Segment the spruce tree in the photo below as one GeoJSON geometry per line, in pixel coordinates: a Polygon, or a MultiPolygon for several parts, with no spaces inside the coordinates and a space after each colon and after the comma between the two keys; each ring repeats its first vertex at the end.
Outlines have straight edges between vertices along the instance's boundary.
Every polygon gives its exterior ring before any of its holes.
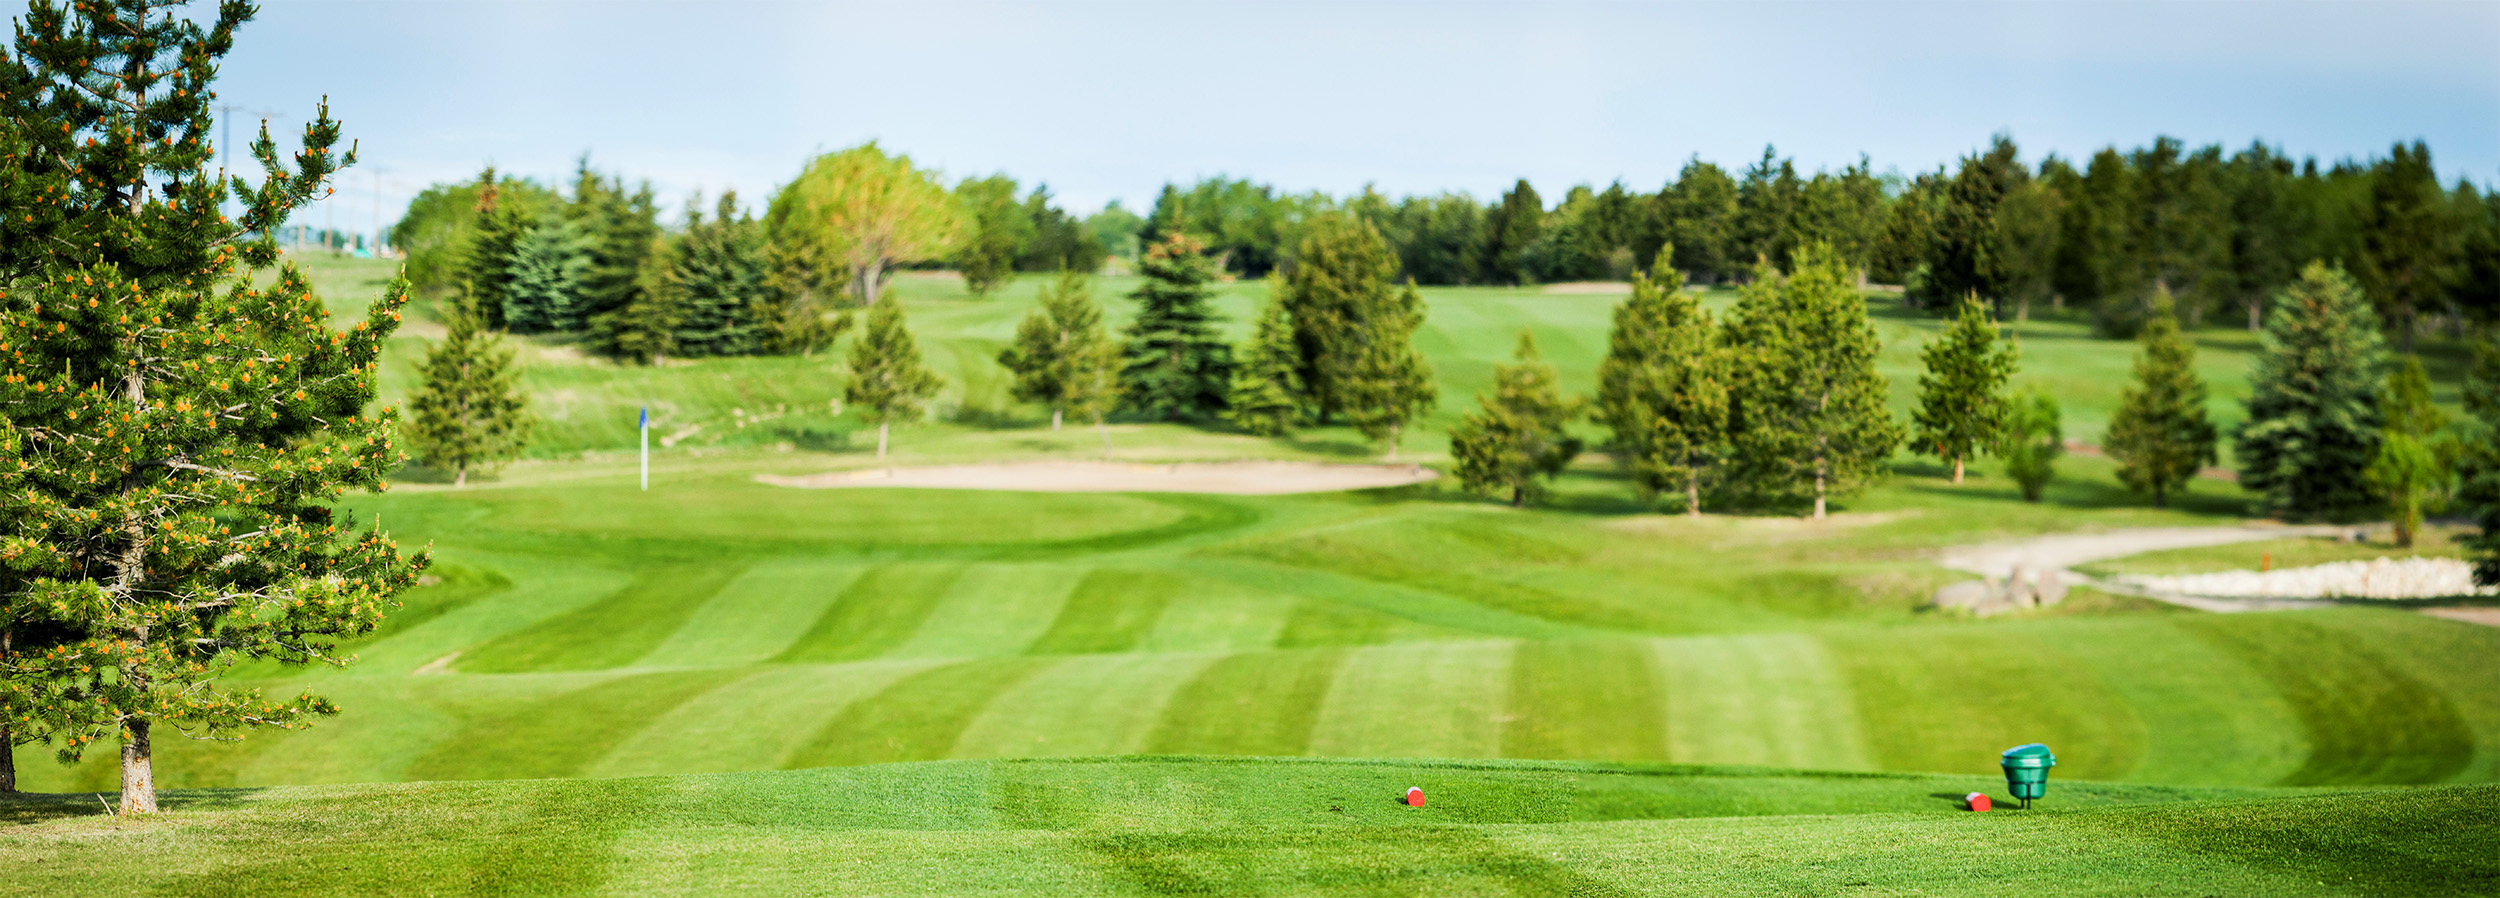
{"type": "Polygon", "coordinates": [[[2386,354],[2377,318],[2356,282],[2339,267],[2311,262],[2295,282],[2276,295],[2251,372],[2247,416],[2236,433],[2241,486],[2257,494],[2266,513],[2289,517],[2334,516],[2354,512],[2372,503],[2364,473],[2377,453],[2382,420],[2378,403],[2386,354]]]}
{"type": "Polygon", "coordinates": [[[1396,292],[1392,304],[1367,314],[1364,330],[1366,339],[1337,390],[1347,405],[1348,420],[1370,440],[1386,443],[1390,460],[1395,460],[1404,428],[1414,417],[1437,404],[1437,389],[1429,363],[1412,347],[1412,337],[1424,320],[1423,302],[1412,284],[1396,292]]]}
{"type": "Polygon", "coordinates": [[[579,332],[584,325],[578,298],[592,261],[589,252],[589,241],[582,236],[578,222],[553,218],[527,230],[517,238],[503,293],[502,321],[507,329],[517,333],[579,332]]]}
{"type": "Polygon", "coordinates": [[[844,403],[866,409],[865,416],[878,426],[877,458],[886,457],[890,424],[897,420],[916,420],[924,411],[925,403],[943,385],[938,375],[924,367],[914,338],[907,329],[899,302],[882,302],[871,307],[864,331],[852,346],[849,356],[850,379],[844,390],[844,403]]]}
{"type": "Polygon", "coordinates": [[[1922,350],[1919,403],[1912,416],[1917,431],[1911,442],[1912,450],[1932,452],[1952,467],[1951,483],[1963,483],[1966,462],[1993,442],[2007,414],[2005,386],[2018,364],[2013,346],[1999,346],[1996,328],[1975,295],[1964,294],[1956,320],[1922,350]]]}
{"type": "Polygon", "coordinates": [[[676,354],[692,357],[743,356],[762,352],[769,334],[773,312],[769,286],[764,233],[760,223],[739,213],[735,191],[722,194],[710,218],[690,202],[685,232],[663,242],[662,249],[651,257],[657,271],[649,291],[661,295],[676,314],[669,340],[676,354]]]}
{"type": "Polygon", "coordinates": [[[1703,491],[1714,485],[1728,456],[1728,356],[1717,343],[1713,322],[1670,263],[1676,248],[1663,245],[1650,272],[1633,276],[1631,297],[1614,311],[1607,353],[1598,370],[1597,419],[1614,433],[1610,451],[1629,472],[1644,501],[1671,492],[1681,493],[1686,514],[1699,515],[1703,491]]]}
{"type": "Polygon", "coordinates": [[[354,327],[336,331],[303,273],[280,263],[276,235],[289,213],[319,197],[356,154],[334,152],[340,128],[320,106],[289,166],[264,129],[250,148],[266,174],[257,187],[226,179],[210,162],[212,78],[252,6],[229,2],[201,22],[134,3],[35,4],[27,10],[0,78],[0,190],[8,194],[8,229],[0,244],[0,535],[0,625],[9,632],[10,742],[40,734],[72,762],[103,738],[121,741],[121,814],[154,813],[153,738],[167,726],[195,739],[232,739],[257,726],[296,727],[337,707],[309,691],[284,699],[220,681],[234,665],[254,661],[346,663],[337,643],[373,630],[394,595],[413,584],[424,559],[402,559],[389,538],[337,506],[346,489],[379,489],[399,458],[391,443],[392,411],[370,412],[384,342],[399,325],[407,284],[394,280],[354,327]],[[218,208],[228,196],[241,200],[241,217],[229,221],[218,208]],[[50,633],[29,651],[17,633],[50,633]]]}
{"type": "Polygon", "coordinates": [[[513,354],[487,326],[482,312],[483,300],[472,292],[447,305],[449,332],[444,341],[430,350],[423,365],[424,381],[409,403],[411,416],[407,439],[416,456],[430,466],[454,471],[454,488],[464,486],[472,465],[491,465],[516,456],[526,441],[531,424],[524,398],[517,389],[513,354]]]}
{"type": "Polygon", "coordinates": [[[513,277],[518,244],[530,227],[519,204],[502,202],[502,192],[495,169],[489,165],[479,177],[479,199],[473,228],[462,262],[462,279],[475,294],[472,309],[486,318],[485,327],[502,328],[507,291],[513,277]]]}
{"type": "Polygon", "coordinates": [[[1996,435],[1993,450],[2003,462],[2007,475],[2015,481],[2025,501],[2039,502],[2046,486],[2054,478],[2054,461],[2064,452],[2061,410],[2054,399],[2039,390],[2026,390],[2011,398],[2003,426],[1996,435]]]}
{"type": "Polygon", "coordinates": [[[671,289],[665,264],[677,239],[663,239],[659,247],[647,257],[628,306],[600,315],[592,339],[602,353],[617,360],[656,366],[666,365],[668,356],[678,353],[677,337],[689,317],[688,298],[683,291],[671,289]]]}
{"type": "Polygon", "coordinates": [[[2428,378],[2418,357],[2406,354],[2392,367],[2380,400],[2383,422],[2379,446],[2366,471],[2370,485],[2385,498],[2397,547],[2411,548],[2420,529],[2425,507],[2446,484],[2448,473],[2435,440],[2446,425],[2445,416],[2432,403],[2428,378]]]}
{"type": "Polygon", "coordinates": [[[1012,393],[1020,400],[1041,404],[1050,409],[1052,431],[1059,430],[1065,415],[1082,402],[1101,379],[1097,370],[1105,364],[1109,342],[1087,280],[1081,273],[1066,271],[1042,291],[1040,307],[1023,318],[1011,343],[997,359],[1013,375],[1012,393]]]}
{"type": "Polygon", "coordinates": [[[1874,368],[1881,345],[1850,270],[1823,245],[1811,245],[1799,251],[1794,273],[1784,278],[1764,264],[1741,295],[1720,336],[1733,361],[1729,427],[1745,488],[1764,498],[1811,501],[1813,518],[1826,517],[1829,497],[1849,494],[1884,473],[1883,465],[1904,437],[1887,409],[1888,383],[1874,368]]]}
{"type": "Polygon", "coordinates": [[[645,272],[645,262],[662,238],[653,191],[647,183],[629,194],[620,178],[603,177],[590,168],[586,156],[578,168],[574,199],[565,212],[587,241],[589,259],[575,300],[589,349],[600,354],[624,357],[649,356],[653,319],[650,308],[631,316],[627,314],[651,282],[645,272]]]}
{"type": "Polygon", "coordinates": [[[1511,191],[1506,192],[1484,218],[1483,249],[1479,257],[1483,269],[1480,275],[1481,283],[1514,285],[1526,283],[1532,278],[1528,268],[1529,250],[1542,236],[1546,212],[1536,191],[1525,178],[1520,178],[1511,191]]]}
{"type": "Polygon", "coordinates": [[[1385,240],[1369,223],[1350,215],[1328,213],[1313,218],[1298,246],[1294,265],[1286,271],[1276,297],[1293,328],[1293,338],[1298,354],[1297,374],[1305,399],[1323,425],[1351,409],[1346,383],[1369,343],[1396,337],[1380,329],[1402,323],[1400,301],[1393,281],[1397,263],[1385,240]]]}
{"type": "Polygon", "coordinates": [[[1465,415],[1452,432],[1452,453],[1463,488],[1485,496],[1506,493],[1513,508],[1545,495],[1547,481],[1562,471],[1581,449],[1580,441],[1567,433],[1567,423],[1580,414],[1580,403],[1559,393],[1554,369],[1539,358],[1532,335],[1523,330],[1515,356],[1517,364],[1496,367],[1494,394],[1478,396],[1479,410],[1465,415]]]}
{"type": "Polygon", "coordinates": [[[2118,477],[2132,490],[2151,493],[2156,507],[2166,507],[2168,495],[2181,489],[2201,468],[2214,462],[2217,431],[2205,414],[2206,386],[2194,371],[2195,347],[2182,337],[2168,292],[2158,290],[2139,334],[2141,349],[2134,363],[2134,384],[2122,392],[2120,406],[2113,416],[2103,441],[2106,453],[2119,462],[2118,477]]]}
{"type": "Polygon", "coordinates": [[[1171,421],[1203,419],[1223,412],[1231,372],[1230,348],[1214,330],[1217,321],[1207,284],[1215,278],[1214,265],[1200,253],[1201,243],[1177,230],[1150,248],[1141,266],[1145,280],[1131,296],[1140,306],[1136,317],[1127,328],[1121,377],[1124,405],[1156,419],[1171,421]]]}
{"type": "Polygon", "coordinates": [[[2468,416],[2458,454],[2459,486],[2456,506],[2478,525],[2479,533],[2463,540],[2476,557],[2475,581],[2482,586],[2500,586],[2500,333],[2487,332],[2482,338],[2460,393],[2468,416]]]}
{"type": "Polygon", "coordinates": [[[1298,373],[1301,357],[1295,341],[1294,325],[1281,296],[1268,302],[1235,370],[1228,398],[1226,420],[1245,431],[1260,436],[1273,437],[1287,435],[1301,419],[1304,388],[1298,373]]]}

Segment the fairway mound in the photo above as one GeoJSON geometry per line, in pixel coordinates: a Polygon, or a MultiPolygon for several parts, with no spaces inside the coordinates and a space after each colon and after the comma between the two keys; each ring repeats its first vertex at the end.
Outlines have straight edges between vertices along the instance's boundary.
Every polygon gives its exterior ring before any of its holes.
{"type": "Polygon", "coordinates": [[[905,488],[1048,492],[1144,492],[1267,495],[1355,490],[1409,485],[1434,480],[1438,472],[1418,465],[1364,465],[1269,461],[1163,464],[1051,461],[838,471],[802,476],[757,475],[757,482],[795,488],[905,488]]]}

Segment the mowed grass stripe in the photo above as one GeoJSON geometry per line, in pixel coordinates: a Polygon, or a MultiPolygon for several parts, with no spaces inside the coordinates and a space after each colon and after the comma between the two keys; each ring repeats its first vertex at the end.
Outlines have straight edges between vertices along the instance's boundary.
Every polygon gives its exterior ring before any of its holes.
{"type": "Polygon", "coordinates": [[[1343,649],[1235,654],[1214,662],[1174,695],[1148,744],[1148,751],[1156,753],[1246,755],[1298,755],[1306,753],[1318,712],[1349,653],[1343,649]]]}
{"type": "Polygon", "coordinates": [[[1133,647],[1138,652],[1196,652],[1229,653],[1275,649],[1288,615],[1298,600],[1231,582],[1206,578],[1184,570],[1186,588],[1168,601],[1154,628],[1133,647]]]}
{"type": "Polygon", "coordinates": [[[2006,627],[1972,628],[1838,632],[1825,637],[1825,644],[1847,679],[1866,743],[1882,770],[1960,773],[2001,772],[1998,761],[2002,749],[2034,741],[2048,744],[2059,756],[2058,776],[2089,779],[2126,779],[2144,757],[2145,728],[2133,709],[2084,665],[2064,656],[2035,630],[2006,627]]]}
{"type": "Polygon", "coordinates": [[[1399,828],[1303,827],[1220,831],[1115,831],[1086,838],[1085,847],[1144,894],[1162,896],[1243,895],[1440,895],[1603,896],[1625,894],[1542,857],[1507,847],[1471,828],[1399,828]]]}
{"type": "Polygon", "coordinates": [[[2443,694],[2385,661],[2357,640],[2289,615],[2238,615],[2256,620],[2200,616],[2185,626],[2223,649],[2239,655],[2271,681],[2307,726],[2311,752],[2301,766],[2283,778],[2283,785],[2382,783],[2412,784],[2440,782],[2462,771],[2475,753],[2474,739],[2455,707],[2443,694]]]}
{"type": "Polygon", "coordinates": [[[1188,589],[1185,579],[1164,571],[1103,568],[1089,572],[1069,596],[1048,631],[1028,649],[1035,654],[1075,654],[1129,651],[1156,626],[1173,595],[1188,589]]]}
{"type": "Polygon", "coordinates": [[[1667,685],[1670,757],[1678,763],[1749,764],[1836,770],[1869,770],[1874,766],[1863,742],[1847,685],[1829,663],[1819,642],[1804,635],[1779,635],[1662,639],[1652,643],[1667,685]]]}
{"type": "Polygon", "coordinates": [[[813,562],[781,561],[756,565],[724,587],[659,646],[637,662],[642,667],[734,667],[767,661],[787,650],[862,573],[862,568],[813,562]]]}
{"type": "Polygon", "coordinates": [[[1668,758],[1667,700],[1654,652],[1645,640],[1599,640],[1595,641],[1536,641],[1520,643],[1512,655],[1507,719],[1501,735],[1501,754],[1515,759],[1664,760],[1668,758]]]}
{"type": "Polygon", "coordinates": [[[969,723],[1002,694],[1056,662],[1047,659],[1015,658],[969,661],[930,669],[904,677],[872,696],[846,705],[784,763],[791,768],[855,765],[949,758],[969,723]]]}
{"type": "Polygon", "coordinates": [[[579,775],[619,741],[683,703],[740,676],[736,671],[662,671],[622,676],[469,719],[411,765],[404,778],[416,780],[523,779],[579,775]]]}
{"type": "Polygon", "coordinates": [[[2395,609],[2341,608],[2311,613],[2307,618],[2319,626],[2329,627],[2371,650],[2379,659],[2446,695],[2474,737],[2475,759],[2450,780],[2457,782],[2483,782],[2500,779],[2500,628],[2468,624],[2395,609]]]}
{"type": "Polygon", "coordinates": [[[631,583],[605,599],[576,608],[498,638],[464,654],[457,664],[464,673],[497,673],[608,669],[627,665],[644,656],[674,633],[695,611],[744,571],[743,565],[723,562],[665,564],[637,570],[631,583]]]}
{"type": "Polygon", "coordinates": [[[920,658],[1004,657],[1024,653],[1059,617],[1071,591],[1076,589],[1086,569],[1079,566],[1011,564],[988,564],[969,567],[951,585],[911,638],[888,654],[895,658],[920,658]]]}
{"type": "Polygon", "coordinates": [[[805,632],[775,659],[786,663],[828,663],[876,658],[909,641],[965,569],[962,565],[895,564],[874,568],[854,580],[805,632]]]}
{"type": "Polygon", "coordinates": [[[1513,642],[1477,641],[1382,646],[1355,650],[1331,687],[1313,732],[1309,750],[1314,755],[1345,757],[1498,757],[1502,749],[1502,721],[1509,689],[1513,642]]]}
{"type": "Polygon", "coordinates": [[[585,770],[585,775],[603,777],[726,772],[780,768],[847,704],[875,694],[902,678],[935,667],[941,662],[888,660],[829,666],[771,667],[726,683],[684,702],[645,725],[585,770]]]}
{"type": "Polygon", "coordinates": [[[2041,624],[2037,632],[2100,679],[2144,721],[2146,744],[2141,762],[2126,775],[2130,781],[2264,785],[2281,782],[2312,754],[2303,721],[2272,682],[2238,655],[2195,635],[2186,625],[2195,615],[2161,615],[2148,618],[2055,621],[2041,624]]]}
{"type": "Polygon", "coordinates": [[[953,748],[955,757],[981,758],[1111,755],[1136,753],[1146,747],[1174,693],[1220,657],[1212,654],[1123,654],[1067,657],[1004,693],[968,725],[953,748]]]}

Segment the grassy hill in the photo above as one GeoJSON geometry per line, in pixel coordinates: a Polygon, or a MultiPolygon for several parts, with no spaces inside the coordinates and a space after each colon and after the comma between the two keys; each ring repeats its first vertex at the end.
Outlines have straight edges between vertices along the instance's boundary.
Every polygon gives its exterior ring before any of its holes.
{"type": "Polygon", "coordinates": [[[614,894],[1139,895],[1369,894],[1538,895],[1914,893],[1983,894],[2488,894],[2500,880],[2500,785],[2394,790],[2194,789],[2057,781],[2037,810],[1971,814],[1954,809],[1958,795],[1992,785],[1985,777],[1802,773],[1761,769],[1513,762],[1314,761],[1279,759],[1132,758],[1007,762],[965,761],[761,774],[197,791],[168,796],[172,815],[138,822],[104,818],[86,795],[0,806],[10,824],[0,857],[12,873],[0,893],[54,895],[614,894]],[[1431,798],[1421,809],[1396,802],[1410,784],[1431,798]]]}
{"type": "MultiPolygon", "coordinates": [[[[166,820],[119,822],[87,814],[116,776],[109,750],[64,769],[39,745],[17,753],[27,787],[59,795],[0,803],[0,857],[33,874],[0,887],[32,894],[693,891],[1570,894],[1843,891],[2246,893],[2493,892],[2494,782],[2500,782],[2500,630],[2380,608],[2215,616],[2085,590],[2055,609],[1982,621],[1925,610],[1944,546],[2077,529],[2236,523],[2245,506],[2235,484],[2206,478],[2166,511],[2142,507],[2095,457],[2069,457],[2043,503],[2022,503],[1986,463],[1960,488],[1914,459],[1823,523],[1773,516],[1664,517],[1640,506],[1601,458],[1574,467],[1546,508],[1509,510],[1436,483],[1381,491],[1273,497],[787,489],[753,478],[864,466],[831,359],[741,359],[625,369],[526,339],[524,383],[543,422],[534,458],[456,492],[421,473],[349,506],[437,564],[347,670],[246,667],[237,682],[330,695],[346,712],[304,731],[255,733],[237,744],[158,739],[158,781],[180,792],[166,820]],[[2034,740],[2061,757],[2050,805],[2029,814],[1952,815],[1950,798],[1997,783],[1996,752],[2034,740]],[[659,422],[651,491],[634,488],[632,409],[648,402],[659,422]],[[1390,805],[1409,783],[1436,795],[1421,812],[1390,805]]],[[[1097,455],[1096,437],[1009,405],[991,356],[1032,300],[1031,282],[973,301],[947,278],[903,277],[895,290],[949,388],[938,421],[897,432],[898,463],[1097,455]]],[[[1572,389],[1588,390],[1614,296],[1530,290],[1434,289],[1423,345],[1442,380],[1443,405],[1405,454],[1438,463],[1442,434],[1529,326],[1572,389]]],[[[2046,320],[2022,325],[2027,374],[2067,404],[2070,437],[2097,439],[2132,350],[2046,320]]],[[[1167,425],[1120,424],[1120,459],[1365,458],[1378,451],[1340,430],[1275,441],[1167,425]]],[[[1907,406],[1926,319],[1877,303],[1896,406],[1907,406]]],[[[2217,419],[2235,417],[2251,340],[2200,331],[2217,419]]],[[[2126,562],[2198,567],[2353,550],[2258,543],[2126,562]]],[[[337,308],[370,295],[387,266],[322,259],[313,271],[337,308]]],[[[386,392],[404,396],[433,323],[420,313],[386,360],[386,392]]],[[[1235,283],[1223,298],[1238,330],[1266,287],[1235,283]]]]}

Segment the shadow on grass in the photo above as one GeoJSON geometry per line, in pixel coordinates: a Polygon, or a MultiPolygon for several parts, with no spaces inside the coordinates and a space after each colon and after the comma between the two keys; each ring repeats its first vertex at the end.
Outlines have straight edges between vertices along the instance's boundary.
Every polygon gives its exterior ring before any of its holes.
{"type": "Polygon", "coordinates": [[[1297,451],[1350,459],[1367,459],[1380,454],[1379,449],[1374,445],[1364,441],[1295,435],[1281,439],[1284,443],[1297,451]]]}
{"type": "MultiPolygon", "coordinates": [[[[114,812],[110,803],[117,800],[117,794],[97,792],[74,792],[70,793],[22,793],[0,794],[0,826],[24,826],[64,819],[111,816],[114,812]]],[[[218,810],[230,808],[263,790],[256,788],[226,788],[222,789],[189,789],[159,793],[160,810],[171,812],[218,810]]]]}

